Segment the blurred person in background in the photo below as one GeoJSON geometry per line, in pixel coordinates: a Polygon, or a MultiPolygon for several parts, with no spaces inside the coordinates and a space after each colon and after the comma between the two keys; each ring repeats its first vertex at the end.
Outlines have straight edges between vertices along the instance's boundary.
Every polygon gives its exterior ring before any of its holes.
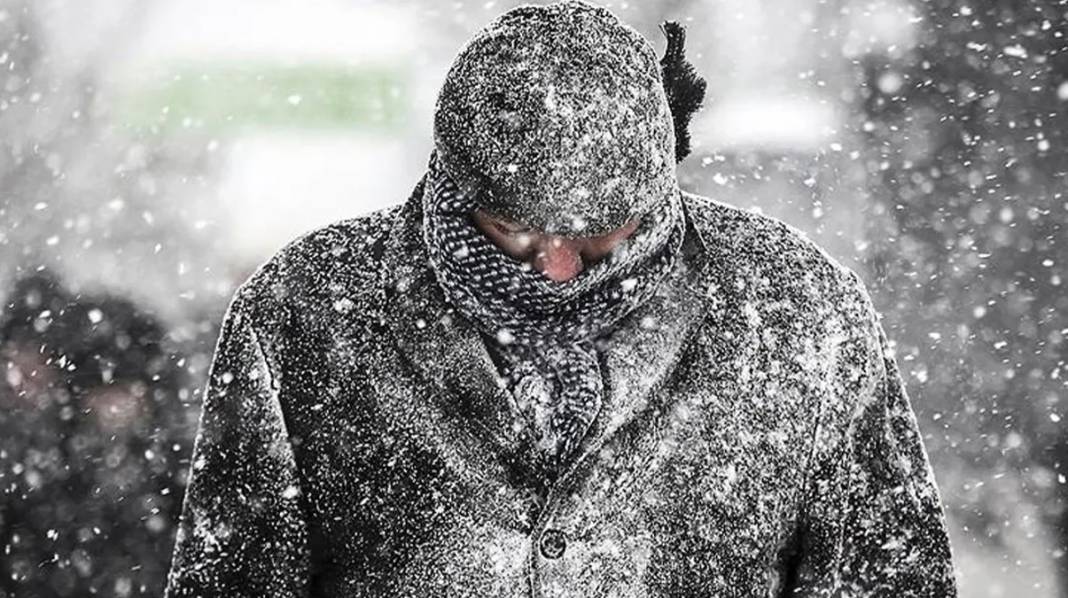
{"type": "Polygon", "coordinates": [[[164,347],[164,332],[161,325],[126,299],[70,294],[56,276],[46,271],[21,278],[8,298],[0,324],[0,359],[4,377],[0,384],[0,597],[158,596],[162,592],[183,488],[178,460],[189,448],[182,404],[179,400],[180,370],[164,347]]]}
{"type": "Polygon", "coordinates": [[[226,314],[209,379],[167,592],[170,598],[201,596],[955,596],[954,574],[939,493],[893,356],[861,279],[783,223],[679,190],[674,166],[689,153],[687,125],[705,87],[684,58],[682,27],[667,23],[668,51],[660,62],[648,41],[602,7],[572,1],[511,10],[485,28],[460,52],[439,94],[430,167],[405,204],[306,233],[262,265],[237,292],[226,314]]]}

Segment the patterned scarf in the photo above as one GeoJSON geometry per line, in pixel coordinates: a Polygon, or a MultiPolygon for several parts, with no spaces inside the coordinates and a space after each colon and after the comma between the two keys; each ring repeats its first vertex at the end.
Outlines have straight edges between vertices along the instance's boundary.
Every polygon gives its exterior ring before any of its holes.
{"type": "Polygon", "coordinates": [[[635,232],[608,255],[568,281],[556,283],[528,265],[507,255],[477,229],[470,215],[478,206],[476,195],[463,193],[433,159],[423,199],[424,219],[423,232],[431,265],[448,300],[494,342],[490,346],[505,363],[503,373],[519,411],[531,426],[527,428],[550,471],[556,474],[586,433],[601,408],[603,383],[594,341],[654,294],[659,284],[673,268],[681,249],[684,229],[679,196],[668,197],[643,218],[635,232]]]}

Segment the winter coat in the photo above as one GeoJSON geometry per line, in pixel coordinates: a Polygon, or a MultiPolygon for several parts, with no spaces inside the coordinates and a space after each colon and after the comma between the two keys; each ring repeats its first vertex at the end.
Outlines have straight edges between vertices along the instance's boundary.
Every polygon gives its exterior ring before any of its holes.
{"type": "Polygon", "coordinates": [[[544,489],[526,473],[509,402],[481,336],[445,302],[426,261],[421,235],[420,187],[404,205],[317,229],[291,243],[259,268],[235,295],[228,309],[212,366],[166,596],[379,597],[602,597],[955,596],[954,575],[939,493],[895,362],[861,279],[779,221],[684,192],[685,258],[656,298],[630,317],[602,354],[606,394],[601,412],[562,477],[544,489]]]}

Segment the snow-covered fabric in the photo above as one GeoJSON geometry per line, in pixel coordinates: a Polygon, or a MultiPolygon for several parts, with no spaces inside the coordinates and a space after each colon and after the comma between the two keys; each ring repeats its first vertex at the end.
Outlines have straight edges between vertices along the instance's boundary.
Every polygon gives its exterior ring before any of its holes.
{"type": "Polygon", "coordinates": [[[534,443],[546,460],[546,473],[552,476],[584,435],[601,407],[603,385],[595,344],[613,325],[651,297],[679,258],[684,229],[677,195],[667,196],[646,215],[634,233],[605,258],[589,266],[575,278],[565,282],[552,281],[526,263],[508,256],[476,228],[470,215],[480,206],[477,194],[460,192],[434,157],[424,195],[424,235],[431,264],[447,298],[488,337],[507,364],[509,385],[525,420],[533,425],[534,443]]]}
{"type": "Polygon", "coordinates": [[[641,215],[666,196],[677,194],[674,125],[656,54],[650,42],[608,10],[582,1],[571,0],[542,6],[524,6],[506,12],[479,32],[460,52],[449,71],[438,98],[434,123],[435,145],[448,172],[461,188],[478,187],[489,211],[538,230],[573,236],[604,234],[641,215]]]}
{"type": "Polygon", "coordinates": [[[228,310],[210,373],[167,596],[477,597],[955,597],[950,551],[937,487],[892,353],[860,279],[777,220],[683,193],[686,228],[682,257],[651,299],[625,318],[600,355],[605,391],[603,406],[560,477],[546,486],[530,475],[522,439],[481,332],[446,300],[426,258],[421,184],[404,206],[337,223],[304,235],[269,260],[240,288],[228,310]]]}

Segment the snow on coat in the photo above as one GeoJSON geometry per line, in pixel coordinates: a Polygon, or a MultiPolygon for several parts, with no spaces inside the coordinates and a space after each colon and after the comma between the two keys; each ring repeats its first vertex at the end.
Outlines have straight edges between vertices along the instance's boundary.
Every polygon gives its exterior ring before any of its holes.
{"type": "Polygon", "coordinates": [[[287,245],[239,288],[227,312],[210,374],[167,592],[168,598],[242,596],[716,597],[839,596],[955,597],[950,550],[938,491],[894,358],[860,278],[780,222],[684,192],[686,226],[685,257],[656,297],[628,318],[602,354],[606,391],[603,408],[560,480],[547,486],[530,476],[515,426],[517,417],[478,332],[446,304],[421,247],[421,182],[405,205],[320,228],[287,245]]]}

